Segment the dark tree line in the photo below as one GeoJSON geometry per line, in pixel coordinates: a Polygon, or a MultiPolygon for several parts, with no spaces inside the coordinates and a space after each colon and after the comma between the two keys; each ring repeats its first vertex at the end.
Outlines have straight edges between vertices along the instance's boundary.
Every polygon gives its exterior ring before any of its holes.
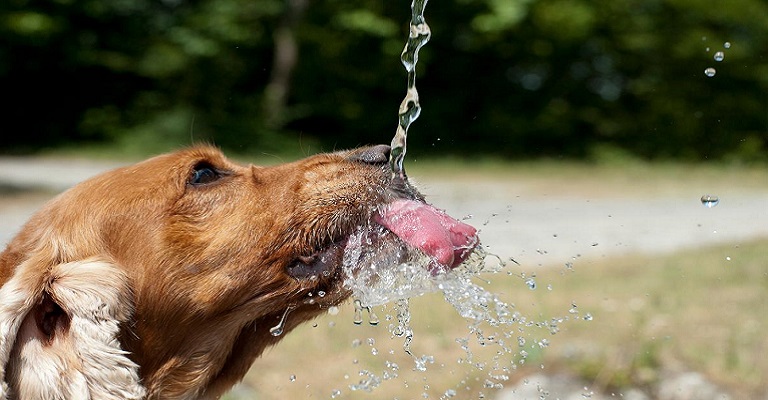
{"type": "MultiPolygon", "coordinates": [[[[108,143],[157,151],[203,139],[235,151],[247,152],[305,148],[323,150],[390,141],[397,122],[397,109],[406,89],[405,72],[398,59],[406,38],[410,1],[270,0],[11,0],[0,3],[0,85],[4,97],[1,152],[32,151],[53,146],[108,143]]],[[[431,0],[425,16],[433,31],[432,40],[422,49],[417,80],[423,111],[408,137],[414,153],[492,154],[508,158],[638,156],[647,158],[764,160],[768,131],[768,4],[761,0],[717,2],[665,0],[431,0]],[[717,73],[710,78],[703,71],[711,66],[717,73]],[[722,62],[714,59],[716,52],[723,52],[722,62]]]]}

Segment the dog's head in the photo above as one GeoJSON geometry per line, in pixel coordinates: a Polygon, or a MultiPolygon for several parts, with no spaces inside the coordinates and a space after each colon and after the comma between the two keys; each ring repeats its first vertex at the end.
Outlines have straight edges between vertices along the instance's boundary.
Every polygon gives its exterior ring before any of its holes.
{"type": "Polygon", "coordinates": [[[417,248],[432,257],[439,270],[457,265],[475,244],[474,230],[425,205],[420,195],[401,177],[393,176],[388,167],[389,146],[378,146],[315,156],[274,167],[242,166],[229,161],[215,148],[201,146],[158,157],[97,176],[60,195],[35,215],[0,257],[0,400],[13,390],[28,397],[76,397],[84,393],[108,395],[116,398],[216,396],[239,380],[259,354],[282,337],[269,329],[284,320],[283,334],[350,295],[343,285],[342,264],[349,237],[373,226],[386,226],[388,234],[369,241],[367,252],[395,261],[405,252],[417,248]],[[379,246],[376,240],[390,242],[389,246],[379,246]]]}

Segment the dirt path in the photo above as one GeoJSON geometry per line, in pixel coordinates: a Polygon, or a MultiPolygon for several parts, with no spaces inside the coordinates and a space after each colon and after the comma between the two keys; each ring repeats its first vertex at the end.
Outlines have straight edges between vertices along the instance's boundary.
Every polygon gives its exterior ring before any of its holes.
{"type": "Polygon", "coordinates": [[[725,243],[735,243],[768,236],[768,190],[718,192],[721,201],[716,207],[708,208],[700,203],[701,193],[694,192],[647,198],[629,198],[625,196],[600,196],[594,199],[584,197],[552,194],[533,194],[523,189],[519,195],[511,194],[519,185],[501,181],[483,183],[436,181],[430,183],[431,201],[456,215],[472,215],[471,222],[480,229],[483,242],[492,252],[505,257],[512,257],[524,266],[563,264],[577,258],[590,258],[632,253],[666,253],[685,248],[693,248],[725,243]]]}
{"type": "MultiPolygon", "coordinates": [[[[468,221],[480,229],[483,243],[492,252],[506,258],[512,257],[526,268],[541,265],[562,265],[575,259],[600,257],[630,253],[661,253],[722,243],[736,243],[768,235],[768,189],[752,188],[736,188],[719,192],[720,204],[712,208],[705,208],[700,201],[701,193],[683,191],[674,195],[638,197],[602,193],[594,198],[584,194],[568,195],[501,178],[480,180],[433,178],[421,185],[431,202],[455,216],[471,216],[468,221]]],[[[0,242],[3,247],[29,216],[54,194],[118,164],[83,161],[63,161],[22,158],[0,158],[0,242]],[[36,189],[45,191],[30,192],[26,189],[36,189]]]]}

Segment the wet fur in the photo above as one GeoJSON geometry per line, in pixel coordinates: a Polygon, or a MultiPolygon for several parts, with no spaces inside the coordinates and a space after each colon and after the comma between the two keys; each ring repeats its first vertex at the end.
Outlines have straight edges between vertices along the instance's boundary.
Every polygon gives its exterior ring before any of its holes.
{"type": "Polygon", "coordinates": [[[31,218],[0,256],[0,399],[139,398],[216,398],[241,379],[261,352],[281,339],[268,333],[288,307],[294,307],[285,327],[285,333],[346,298],[338,267],[312,278],[286,273],[295,260],[341,242],[357,225],[366,223],[374,210],[398,192],[409,192],[407,186],[393,184],[382,160],[363,157],[365,150],[325,154],[273,167],[243,166],[232,163],[213,147],[201,146],[162,156],[97,176],[58,196],[31,218]],[[192,186],[190,174],[199,165],[210,165],[221,174],[214,182],[192,186]],[[319,303],[306,304],[307,293],[322,290],[328,293],[319,303]]]}

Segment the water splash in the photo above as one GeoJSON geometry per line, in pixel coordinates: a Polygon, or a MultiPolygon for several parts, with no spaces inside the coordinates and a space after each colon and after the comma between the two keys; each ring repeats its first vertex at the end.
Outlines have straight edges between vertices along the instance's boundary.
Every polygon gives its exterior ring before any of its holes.
{"type": "MultiPolygon", "coordinates": [[[[425,374],[423,380],[427,383],[427,375],[434,367],[426,367],[435,363],[437,368],[443,368],[445,364],[436,362],[436,356],[417,356],[411,347],[414,336],[411,320],[409,297],[416,297],[429,292],[439,292],[467,323],[468,336],[455,338],[465,355],[457,360],[458,364],[486,374],[482,386],[487,389],[500,389],[516,369],[550,346],[548,336],[558,333],[565,322],[592,321],[592,314],[580,312],[575,303],[570,303],[564,316],[538,319],[525,316],[512,305],[476,283],[490,283],[479,274],[495,274],[506,272],[503,276],[518,277],[520,287],[530,289],[535,275],[509,272],[508,267],[519,264],[501,259],[480,246],[458,267],[450,271],[434,275],[428,273],[425,267],[431,260],[419,252],[399,254],[397,263],[386,257],[365,259],[364,248],[370,249],[371,232],[385,234],[367,226],[368,231],[357,238],[353,235],[345,252],[344,263],[347,270],[345,285],[355,295],[355,321],[363,321],[363,313],[367,304],[395,303],[391,309],[384,305],[389,331],[393,339],[403,339],[402,347],[414,363],[412,371],[425,374]],[[355,246],[355,240],[360,240],[362,244],[355,246]],[[356,265],[363,258],[363,266],[356,265]]],[[[349,386],[352,391],[368,391],[380,386],[382,382],[397,377],[397,373],[389,368],[393,363],[386,359],[387,366],[383,372],[377,374],[368,369],[361,369],[359,381],[349,386]]],[[[392,251],[385,242],[373,240],[378,246],[376,251],[392,251]]],[[[380,355],[386,352],[373,352],[376,348],[371,345],[371,354],[380,355]]],[[[360,347],[360,340],[353,342],[353,347],[360,347]]],[[[388,354],[395,354],[393,349],[388,354]]]]}
{"type": "Polygon", "coordinates": [[[431,36],[431,31],[424,18],[424,9],[428,0],[413,0],[411,6],[411,19],[409,25],[409,36],[401,55],[401,61],[407,72],[407,90],[406,95],[399,107],[398,124],[396,131],[391,143],[390,166],[394,175],[405,176],[403,162],[406,152],[406,141],[409,126],[419,117],[421,110],[418,92],[415,85],[416,75],[416,68],[418,61],[418,53],[422,46],[428,42],[431,36]]]}

